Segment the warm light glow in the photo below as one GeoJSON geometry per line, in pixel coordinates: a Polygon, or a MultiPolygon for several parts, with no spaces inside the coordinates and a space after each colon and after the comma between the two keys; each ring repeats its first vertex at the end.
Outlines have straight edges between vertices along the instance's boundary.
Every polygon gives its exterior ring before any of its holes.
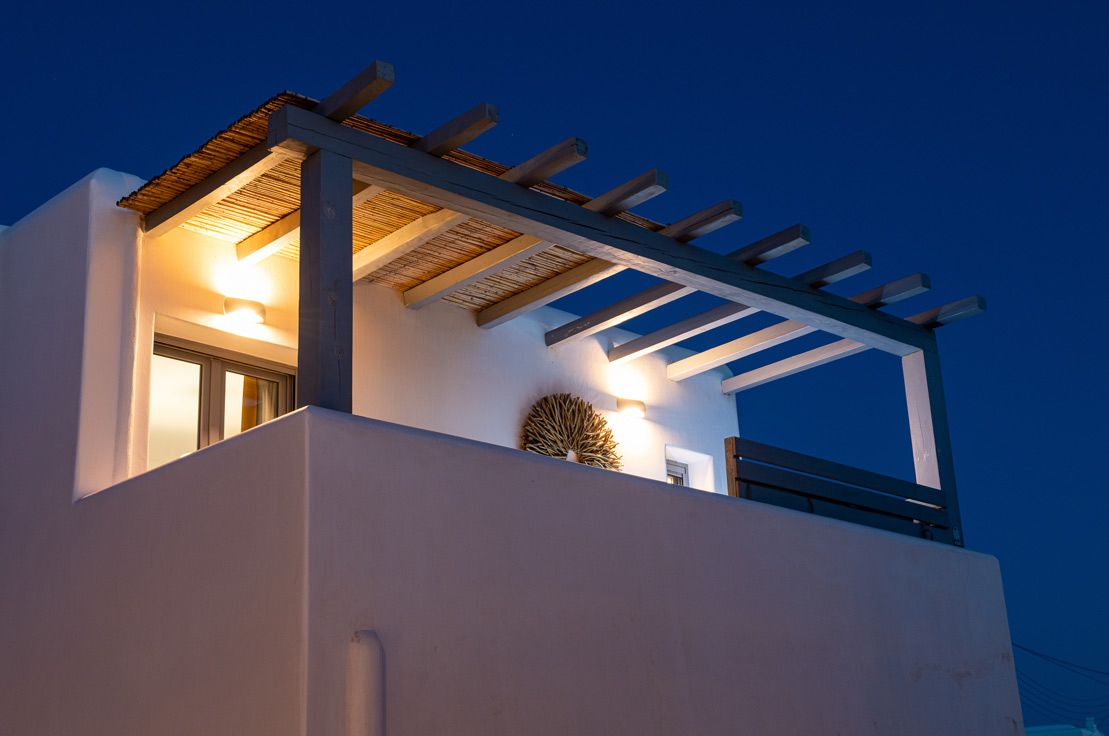
{"type": "Polygon", "coordinates": [[[622,398],[617,398],[617,409],[619,413],[625,416],[638,419],[643,419],[646,415],[646,406],[644,402],[638,400],[622,398]]]}
{"type": "Polygon", "coordinates": [[[273,296],[271,283],[266,273],[257,267],[237,262],[232,260],[218,265],[214,273],[215,291],[222,295],[256,301],[264,303],[272,300],[273,296]]]}
{"type": "Polygon", "coordinates": [[[148,442],[148,468],[154,468],[195,451],[198,447],[198,430],[200,414],[201,386],[201,368],[199,364],[160,355],[153,355],[151,367],[150,422],[148,442]]]}
{"type": "Polygon", "coordinates": [[[224,301],[224,312],[231,320],[242,323],[262,324],[265,320],[266,312],[265,305],[260,302],[227,296],[224,301]]]}
{"type": "Polygon", "coordinates": [[[610,395],[621,397],[637,397],[644,400],[648,400],[652,398],[648,391],[648,385],[641,366],[632,362],[618,365],[609,365],[607,369],[608,386],[610,395]]]}

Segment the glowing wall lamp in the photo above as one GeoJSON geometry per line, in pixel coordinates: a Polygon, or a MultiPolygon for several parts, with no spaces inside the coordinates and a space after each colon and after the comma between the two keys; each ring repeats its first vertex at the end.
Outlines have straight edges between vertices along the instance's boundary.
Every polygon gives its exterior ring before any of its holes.
{"type": "Polygon", "coordinates": [[[617,409],[620,414],[633,418],[641,419],[645,417],[645,413],[646,407],[643,401],[617,397],[617,409]]]}
{"type": "Polygon", "coordinates": [[[226,297],[224,301],[224,314],[235,321],[259,324],[265,322],[266,308],[262,302],[232,297],[226,297]]]}

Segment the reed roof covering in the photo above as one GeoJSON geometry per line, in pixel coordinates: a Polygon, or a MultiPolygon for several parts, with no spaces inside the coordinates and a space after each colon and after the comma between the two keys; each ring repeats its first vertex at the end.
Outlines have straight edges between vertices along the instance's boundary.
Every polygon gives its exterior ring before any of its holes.
{"type": "MultiPolygon", "coordinates": [[[[268,117],[285,104],[311,110],[317,103],[314,99],[288,92],[275,95],[119,202],[120,206],[148,215],[266,141],[268,117]]],[[[239,243],[300,208],[300,162],[289,158],[184,223],[181,227],[232,243],[239,243]]],[[[401,290],[410,289],[521,235],[517,233],[473,218],[369,274],[365,279],[401,290]]],[[[445,301],[474,310],[483,309],[593,259],[558,245],[545,250],[445,297],[445,301]]],[[[357,252],[415,220],[441,208],[388,190],[354,208],[353,251],[357,252]]],[[[357,115],[346,119],[342,124],[405,146],[416,142],[421,136],[357,115]]],[[[511,167],[461,150],[446,152],[443,159],[498,177],[511,167]]],[[[584,204],[590,197],[550,182],[540,182],[531,188],[574,204],[584,204]]],[[[628,212],[616,216],[651,230],[660,230],[662,225],[628,212]]],[[[293,241],[277,254],[294,260],[299,258],[299,241],[293,241]]]]}

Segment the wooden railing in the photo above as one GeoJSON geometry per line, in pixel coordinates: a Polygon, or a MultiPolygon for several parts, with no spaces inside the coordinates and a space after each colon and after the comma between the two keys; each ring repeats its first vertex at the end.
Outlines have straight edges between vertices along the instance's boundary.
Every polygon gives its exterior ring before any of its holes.
{"type": "Polygon", "coordinates": [[[729,495],[908,535],[962,546],[961,530],[952,526],[947,508],[947,495],[941,490],[820,459],[744,439],[732,437],[725,440],[728,471],[729,495]]]}

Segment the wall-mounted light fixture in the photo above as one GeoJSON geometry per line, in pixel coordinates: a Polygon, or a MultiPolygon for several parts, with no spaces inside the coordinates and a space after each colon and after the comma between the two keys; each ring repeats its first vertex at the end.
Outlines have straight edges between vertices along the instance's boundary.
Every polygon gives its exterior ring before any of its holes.
{"type": "Polygon", "coordinates": [[[643,401],[617,397],[617,411],[623,415],[640,419],[645,417],[646,407],[643,401]]]}
{"type": "Polygon", "coordinates": [[[233,319],[239,321],[254,323],[264,323],[266,316],[266,308],[262,302],[232,297],[226,297],[224,301],[224,314],[233,319]]]}

